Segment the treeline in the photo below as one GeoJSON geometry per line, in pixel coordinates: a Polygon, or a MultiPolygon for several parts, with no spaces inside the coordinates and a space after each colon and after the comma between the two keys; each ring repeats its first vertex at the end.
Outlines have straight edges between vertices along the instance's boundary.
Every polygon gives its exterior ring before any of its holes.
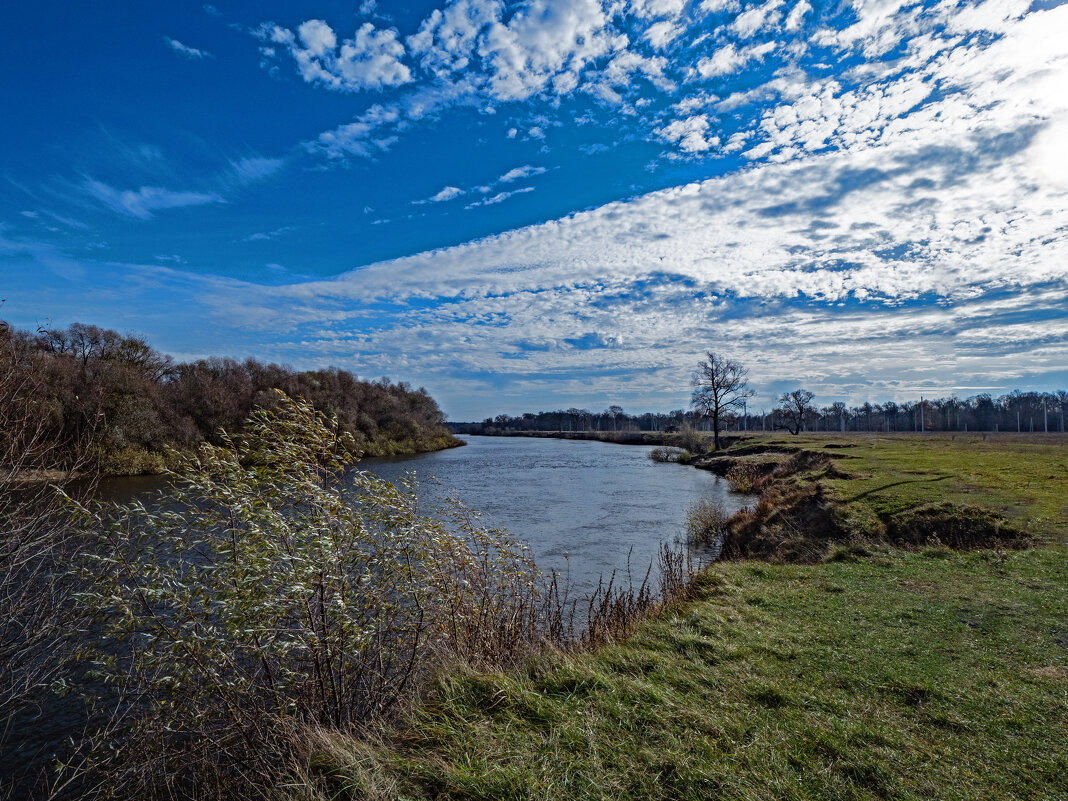
{"type": "MultiPolygon", "coordinates": [[[[805,410],[803,428],[808,431],[889,432],[925,431],[1038,432],[1063,432],[1068,411],[1068,392],[1062,390],[1046,393],[1017,391],[998,397],[982,394],[963,399],[954,397],[850,406],[841,402],[805,410]]],[[[500,415],[477,422],[448,424],[455,433],[494,435],[520,431],[566,432],[571,431],[636,431],[669,432],[692,428],[696,430],[711,430],[711,421],[707,416],[681,409],[663,413],[628,414],[620,406],[612,406],[600,412],[574,408],[515,415],[500,415]]],[[[765,412],[751,410],[726,414],[726,429],[768,431],[784,428],[781,408],[765,412]]]]}
{"type": "Polygon", "coordinates": [[[444,414],[426,391],[385,379],[362,381],[348,371],[335,368],[308,371],[247,359],[212,358],[180,363],[151,347],[143,338],[80,323],[64,328],[43,328],[35,332],[20,330],[0,321],[0,390],[5,406],[17,409],[22,418],[32,417],[36,440],[58,443],[39,467],[67,467],[92,460],[108,474],[133,474],[163,470],[167,448],[187,449],[203,441],[218,443],[219,431],[238,432],[254,407],[276,404],[275,389],[306,400],[321,412],[337,416],[343,429],[352,435],[365,456],[425,452],[459,444],[445,426],[444,414]]]}

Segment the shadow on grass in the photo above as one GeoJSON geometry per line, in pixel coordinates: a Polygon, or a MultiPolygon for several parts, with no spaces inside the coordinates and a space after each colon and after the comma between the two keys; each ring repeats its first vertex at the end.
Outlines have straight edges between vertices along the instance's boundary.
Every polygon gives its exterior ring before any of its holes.
{"type": "Polygon", "coordinates": [[[848,502],[853,502],[890,488],[907,484],[922,483],[932,483],[949,479],[953,477],[950,473],[936,478],[924,479],[904,480],[890,483],[864,491],[850,498],[845,499],[848,502]]]}

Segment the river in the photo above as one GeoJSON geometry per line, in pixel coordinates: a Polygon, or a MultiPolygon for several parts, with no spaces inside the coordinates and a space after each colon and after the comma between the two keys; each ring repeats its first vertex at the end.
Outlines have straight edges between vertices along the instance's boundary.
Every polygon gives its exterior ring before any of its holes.
{"type": "Polygon", "coordinates": [[[483,514],[485,523],[504,528],[530,547],[540,568],[570,575],[571,590],[581,594],[594,588],[599,578],[627,568],[628,556],[639,581],[662,544],[684,539],[688,504],[705,495],[718,499],[733,513],[748,499],[730,493],[724,480],[708,472],[673,463],[655,463],[649,457],[651,447],[576,440],[465,436],[466,446],[412,458],[367,460],[363,467],[388,480],[397,480],[407,471],[414,471],[424,494],[439,497],[452,494],[483,514]]]}

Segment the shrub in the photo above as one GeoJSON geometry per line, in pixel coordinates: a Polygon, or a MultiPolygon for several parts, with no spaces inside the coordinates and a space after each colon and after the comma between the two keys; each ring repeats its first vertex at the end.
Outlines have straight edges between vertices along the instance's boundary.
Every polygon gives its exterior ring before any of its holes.
{"type": "Polygon", "coordinates": [[[725,477],[731,490],[740,493],[758,493],[762,487],[765,474],[756,464],[746,461],[740,461],[726,472],[725,477]]]}
{"type": "Polygon", "coordinates": [[[122,476],[145,475],[143,474],[160,475],[166,471],[166,459],[164,454],[133,446],[127,446],[102,452],[99,458],[100,470],[103,475],[122,476]]]}
{"type": "Polygon", "coordinates": [[[708,498],[701,498],[690,505],[687,511],[687,541],[691,544],[713,544],[718,542],[726,527],[726,523],[730,516],[719,501],[708,498]]]}
{"type": "Polygon", "coordinates": [[[652,449],[648,455],[651,460],[662,463],[675,462],[683,464],[688,463],[691,457],[690,452],[682,448],[667,446],[659,446],[652,449]]]}
{"type": "Polygon", "coordinates": [[[704,443],[701,435],[691,425],[683,425],[679,431],[675,438],[678,446],[692,453],[702,453],[704,450],[704,443]]]}
{"type": "Polygon", "coordinates": [[[353,444],[336,421],[279,392],[273,408],[256,410],[240,438],[221,434],[221,445],[204,445],[196,456],[179,456],[165,507],[152,509],[140,503],[111,510],[78,507],[94,545],[81,565],[85,602],[101,620],[103,643],[87,657],[98,675],[125,690],[127,727],[108,746],[93,749],[113,793],[141,797],[180,791],[183,797],[251,797],[265,793],[296,746],[287,736],[304,724],[345,731],[389,712],[431,669],[459,656],[476,665],[500,665],[518,658],[538,636],[539,578],[528,553],[501,531],[483,528],[473,514],[454,504],[440,520],[420,514],[414,484],[395,486],[363,471],[345,472],[353,444]]]}

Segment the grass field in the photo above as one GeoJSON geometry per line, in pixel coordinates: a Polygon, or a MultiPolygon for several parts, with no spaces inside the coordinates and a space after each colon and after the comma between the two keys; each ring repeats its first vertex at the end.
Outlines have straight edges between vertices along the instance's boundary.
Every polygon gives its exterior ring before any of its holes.
{"type": "Polygon", "coordinates": [[[879,435],[875,434],[753,438],[750,442],[799,447],[832,454],[840,471],[849,477],[825,480],[843,504],[857,506],[881,517],[926,504],[947,502],[962,505],[979,505],[999,512],[1033,536],[1045,541],[1063,541],[1068,535],[1068,437],[1061,435],[1032,436],[1000,435],[879,435]]]}
{"type": "Polygon", "coordinates": [[[762,439],[768,445],[800,446],[836,454],[836,477],[824,477],[835,499],[858,517],[892,515],[919,506],[949,501],[999,509],[1040,544],[1030,549],[956,552],[937,546],[904,551],[877,544],[812,566],[748,561],[717,564],[700,576],[693,600],[646,622],[629,640],[578,656],[544,655],[511,673],[481,674],[461,668],[442,678],[401,724],[368,741],[323,734],[316,763],[318,778],[333,797],[526,799],[1068,799],[1068,447],[1060,441],[841,436],[762,439]]]}

